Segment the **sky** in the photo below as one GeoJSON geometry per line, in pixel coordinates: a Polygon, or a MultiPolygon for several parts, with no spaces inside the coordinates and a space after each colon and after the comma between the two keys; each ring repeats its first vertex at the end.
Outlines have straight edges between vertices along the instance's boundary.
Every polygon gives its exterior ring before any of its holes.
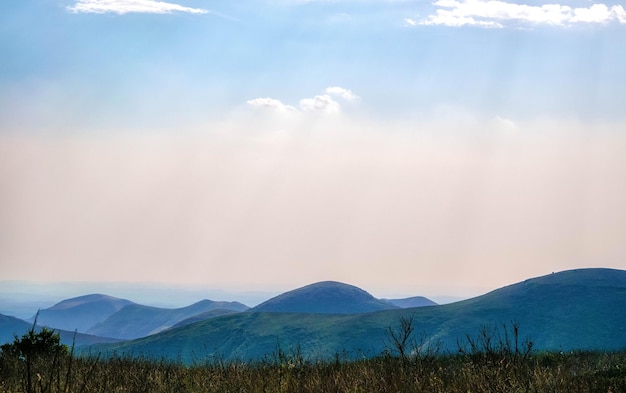
{"type": "Polygon", "coordinates": [[[626,268],[626,7],[625,2],[456,0],[226,0],[22,0],[0,2],[0,281],[145,283],[230,291],[284,291],[321,280],[336,280],[359,286],[380,297],[423,296],[473,296],[532,277],[582,267],[626,268]]]}

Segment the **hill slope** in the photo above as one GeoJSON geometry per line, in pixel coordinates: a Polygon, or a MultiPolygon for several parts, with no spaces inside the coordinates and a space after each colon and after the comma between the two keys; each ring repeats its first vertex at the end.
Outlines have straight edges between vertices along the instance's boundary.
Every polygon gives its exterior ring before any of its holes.
{"type": "Polygon", "coordinates": [[[180,322],[194,316],[218,309],[235,311],[239,312],[247,310],[247,306],[237,302],[218,302],[207,300],[203,300],[187,307],[172,309],[153,307],[135,304],[123,308],[105,320],[89,329],[88,333],[99,336],[119,338],[120,339],[131,339],[148,336],[170,328],[180,322]]]}
{"type": "MultiPolygon", "coordinates": [[[[134,303],[126,299],[122,299],[100,294],[91,294],[61,301],[50,308],[40,310],[37,319],[38,325],[51,327],[64,330],[71,331],[75,330],[85,333],[94,325],[102,321],[123,308],[134,303]]],[[[35,315],[29,321],[34,321],[35,315]]]]}
{"type": "Polygon", "coordinates": [[[220,317],[196,323],[138,340],[96,348],[105,354],[113,352],[180,359],[188,362],[217,354],[230,358],[257,359],[275,351],[278,342],[283,349],[299,346],[305,356],[331,356],[344,350],[355,356],[379,354],[385,347],[385,329],[396,324],[401,316],[414,318],[416,335],[423,334],[427,342],[441,344],[445,350],[456,352],[458,339],[463,340],[466,334],[474,335],[485,325],[497,326],[515,321],[519,324],[522,337],[530,336],[536,349],[559,350],[586,349],[626,349],[626,314],[620,311],[626,309],[626,271],[606,269],[579,269],[531,279],[493,291],[482,296],[456,303],[438,306],[390,310],[356,315],[271,313],[251,312],[220,317]]]}
{"type": "Polygon", "coordinates": [[[281,294],[255,307],[250,311],[257,312],[317,313],[328,314],[356,314],[398,308],[393,305],[375,298],[367,292],[357,287],[332,281],[316,283],[281,294]]]}
{"type": "Polygon", "coordinates": [[[188,325],[202,321],[208,320],[209,319],[232,314],[240,312],[240,311],[229,310],[223,309],[217,309],[198,314],[191,317],[183,320],[177,323],[170,328],[173,329],[188,325]]]}

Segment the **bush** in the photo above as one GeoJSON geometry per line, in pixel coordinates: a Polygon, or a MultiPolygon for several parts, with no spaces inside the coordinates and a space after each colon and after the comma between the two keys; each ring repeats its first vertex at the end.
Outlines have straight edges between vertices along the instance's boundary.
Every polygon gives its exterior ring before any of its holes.
{"type": "MultiPolygon", "coordinates": [[[[58,332],[44,327],[36,332],[35,324],[21,337],[15,336],[14,341],[0,346],[0,374],[5,382],[11,378],[14,383],[18,382],[27,393],[42,392],[48,392],[55,377],[53,370],[58,369],[58,363],[69,356],[69,347],[60,343],[60,336],[58,332]]],[[[57,371],[56,378],[58,382],[60,377],[57,371]]]]}

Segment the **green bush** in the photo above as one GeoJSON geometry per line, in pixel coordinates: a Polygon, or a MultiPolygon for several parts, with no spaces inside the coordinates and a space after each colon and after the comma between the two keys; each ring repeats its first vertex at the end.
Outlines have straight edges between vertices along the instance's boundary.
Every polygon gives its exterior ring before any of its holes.
{"type": "Polygon", "coordinates": [[[60,376],[52,371],[59,370],[59,364],[67,359],[69,355],[69,350],[67,346],[60,343],[60,336],[58,332],[44,327],[37,332],[34,325],[21,337],[15,336],[14,341],[0,346],[0,374],[4,382],[10,381],[14,384],[19,384],[27,393],[42,392],[49,392],[54,379],[58,381],[60,376]]]}

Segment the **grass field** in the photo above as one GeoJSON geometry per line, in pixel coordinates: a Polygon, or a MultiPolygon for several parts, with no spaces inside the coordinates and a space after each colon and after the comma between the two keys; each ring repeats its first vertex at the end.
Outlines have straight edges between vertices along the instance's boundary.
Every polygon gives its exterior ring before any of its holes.
{"type": "Polygon", "coordinates": [[[437,348],[414,345],[401,352],[394,344],[402,344],[401,340],[390,340],[389,349],[377,357],[354,360],[354,356],[337,354],[333,360],[309,360],[296,348],[286,351],[279,347],[264,359],[252,362],[224,361],[219,358],[204,359],[191,365],[170,361],[159,361],[137,358],[86,356],[74,356],[71,349],[64,346],[51,346],[40,352],[12,352],[12,345],[4,345],[0,363],[0,392],[52,393],[85,392],[151,392],[423,392],[626,392],[626,351],[614,352],[533,352],[531,342],[518,342],[516,334],[508,335],[484,329],[480,334],[460,342],[458,353],[440,352],[437,348]]]}
{"type": "MultiPolygon", "coordinates": [[[[626,353],[596,353],[586,352],[565,354],[543,353],[521,360],[504,357],[500,359],[474,358],[461,355],[409,359],[387,356],[358,361],[343,361],[340,356],[334,361],[309,363],[298,357],[285,355],[254,363],[224,362],[214,361],[193,366],[185,366],[173,363],[142,360],[82,358],[70,360],[38,366],[30,388],[32,392],[229,392],[562,392],[626,392],[626,353]]],[[[2,366],[0,392],[28,392],[24,370],[2,366]]]]}

